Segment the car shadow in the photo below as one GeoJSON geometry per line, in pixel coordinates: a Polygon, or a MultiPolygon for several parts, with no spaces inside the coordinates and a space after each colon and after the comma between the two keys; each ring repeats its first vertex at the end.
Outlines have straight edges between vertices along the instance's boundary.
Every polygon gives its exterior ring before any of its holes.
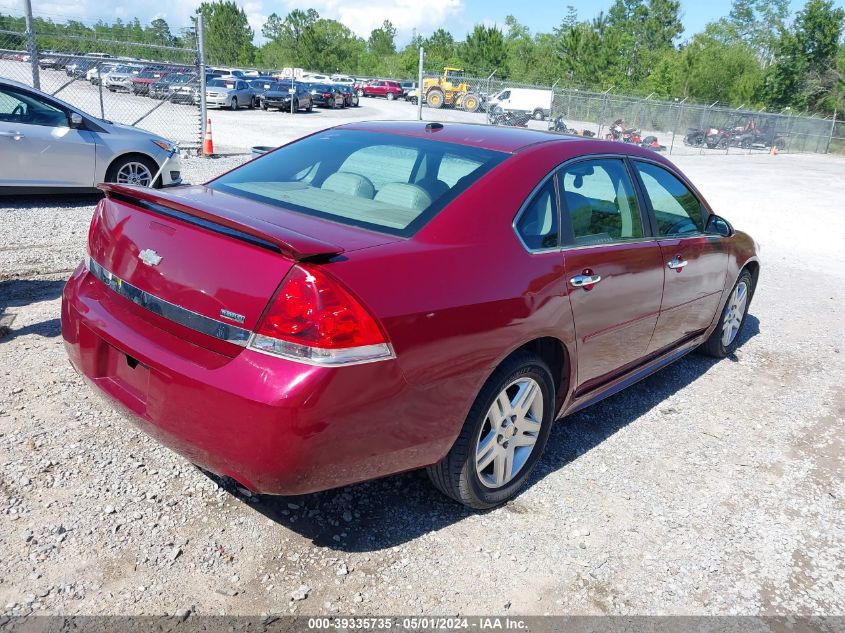
{"type": "Polygon", "coordinates": [[[49,202],[50,206],[66,208],[96,205],[103,196],[101,192],[95,190],[78,192],[40,193],[3,195],[0,199],[0,209],[5,208],[25,209],[30,208],[41,208],[45,206],[45,202],[49,202]]]}
{"type": "MultiPolygon", "coordinates": [[[[378,480],[313,494],[294,497],[272,496],[250,496],[232,482],[206,473],[251,508],[280,525],[310,539],[315,545],[348,552],[375,552],[390,548],[455,523],[475,513],[443,496],[429,483],[424,471],[413,471],[378,480]]],[[[575,460],[649,411],[658,407],[670,396],[693,382],[719,361],[693,352],[673,363],[670,370],[659,371],[632,387],[557,422],[553,428],[543,457],[526,485],[526,489],[575,460]]],[[[741,334],[740,347],[759,332],[759,320],[750,313],[741,334]]],[[[528,512],[518,497],[504,506],[504,512],[528,512]]]]}
{"type": "Polygon", "coordinates": [[[35,334],[45,337],[54,337],[60,334],[60,319],[53,318],[18,329],[14,329],[15,313],[14,308],[21,307],[34,303],[56,299],[61,295],[66,280],[13,279],[0,281],[0,344],[5,343],[19,336],[30,334],[35,334]]]}

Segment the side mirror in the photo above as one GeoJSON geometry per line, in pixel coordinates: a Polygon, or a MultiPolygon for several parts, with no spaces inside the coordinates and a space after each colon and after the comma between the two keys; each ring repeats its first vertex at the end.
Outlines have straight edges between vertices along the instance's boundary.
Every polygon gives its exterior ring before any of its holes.
{"type": "Polygon", "coordinates": [[[733,228],[727,220],[715,214],[711,214],[708,219],[706,224],[705,231],[708,234],[718,235],[724,237],[730,237],[733,233],[733,228]]]}
{"type": "Polygon", "coordinates": [[[75,112],[71,112],[69,116],[69,122],[70,128],[74,129],[78,129],[82,128],[84,124],[84,120],[82,116],[75,112]]]}

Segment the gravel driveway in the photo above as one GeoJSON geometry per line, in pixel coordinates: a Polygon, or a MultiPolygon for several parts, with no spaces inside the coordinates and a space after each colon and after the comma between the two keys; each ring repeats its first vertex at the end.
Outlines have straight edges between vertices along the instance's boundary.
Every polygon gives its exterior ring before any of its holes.
{"type": "MultiPolygon", "coordinates": [[[[845,614],[845,448],[843,444],[845,307],[845,161],[823,156],[686,156],[677,161],[719,212],[761,242],[763,273],[737,356],[720,362],[693,354],[624,392],[558,423],[531,484],[516,501],[489,513],[473,514],[437,494],[419,472],[304,497],[249,499],[227,490],[126,423],[87,388],[67,363],[60,338],[59,297],[63,282],[81,257],[94,198],[0,202],[0,318],[12,328],[0,341],[0,603],[3,613],[128,614],[402,613],[645,614],[845,614]]],[[[186,179],[196,183],[243,160],[235,157],[213,161],[185,160],[186,179]]]]}

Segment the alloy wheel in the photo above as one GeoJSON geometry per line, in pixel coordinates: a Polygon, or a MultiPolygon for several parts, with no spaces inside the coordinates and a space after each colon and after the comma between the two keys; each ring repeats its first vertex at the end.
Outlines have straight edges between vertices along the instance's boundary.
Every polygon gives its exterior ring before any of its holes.
{"type": "Polygon", "coordinates": [[[153,175],[148,167],[144,163],[132,161],[125,164],[117,171],[115,181],[120,184],[125,184],[138,185],[148,187],[152,181],[153,175]]]}
{"type": "Polygon", "coordinates": [[[537,381],[529,377],[523,377],[514,381],[502,390],[492,403],[482,426],[476,446],[475,453],[476,472],[482,484],[488,488],[500,488],[506,485],[516,477],[527,461],[535,446],[541,429],[543,417],[543,396],[541,387],[537,381]]]}
{"type": "Polygon", "coordinates": [[[732,344],[738,333],[744,317],[748,296],[748,287],[745,281],[740,281],[737,285],[730,297],[723,321],[722,326],[722,344],[726,347],[732,344]]]}

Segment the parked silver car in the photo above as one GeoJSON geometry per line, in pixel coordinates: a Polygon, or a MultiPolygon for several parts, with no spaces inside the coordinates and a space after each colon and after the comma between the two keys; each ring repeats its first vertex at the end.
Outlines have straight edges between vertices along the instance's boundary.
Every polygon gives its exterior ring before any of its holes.
{"type": "Polygon", "coordinates": [[[222,78],[216,78],[208,81],[206,85],[206,99],[207,107],[229,108],[236,111],[240,106],[254,107],[256,94],[254,90],[244,80],[235,78],[224,79],[222,78]]]}
{"type": "Polygon", "coordinates": [[[109,91],[114,92],[119,90],[123,90],[127,92],[131,92],[132,86],[132,78],[142,70],[141,66],[121,65],[109,72],[103,79],[103,84],[109,91]]]}
{"type": "Polygon", "coordinates": [[[90,190],[103,181],[159,187],[181,183],[181,166],[179,156],[173,143],[150,132],[96,118],[54,97],[18,82],[0,78],[0,194],[43,192],[55,193],[76,190],[90,190]],[[162,165],[161,176],[152,182],[162,165]]]}

